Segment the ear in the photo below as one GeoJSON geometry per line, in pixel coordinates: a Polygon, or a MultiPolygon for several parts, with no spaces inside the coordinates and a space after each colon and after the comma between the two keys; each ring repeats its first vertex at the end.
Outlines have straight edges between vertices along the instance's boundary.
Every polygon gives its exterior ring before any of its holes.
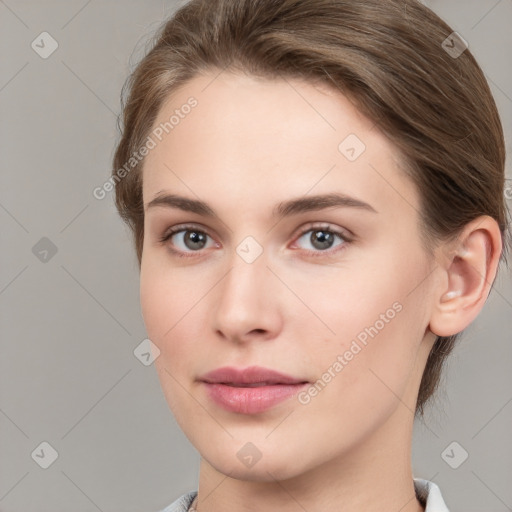
{"type": "Polygon", "coordinates": [[[442,274],[439,286],[435,289],[434,300],[429,327],[434,334],[445,337],[459,333],[467,327],[477,316],[483,307],[490,291],[497,272],[500,257],[502,250],[502,240],[498,223],[489,216],[481,216],[466,225],[456,242],[441,248],[446,257],[440,263],[442,274]]]}

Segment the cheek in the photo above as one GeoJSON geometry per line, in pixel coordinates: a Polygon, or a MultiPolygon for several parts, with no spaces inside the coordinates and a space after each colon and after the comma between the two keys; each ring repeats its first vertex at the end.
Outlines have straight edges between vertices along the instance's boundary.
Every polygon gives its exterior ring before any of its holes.
{"type": "Polygon", "coordinates": [[[167,306],[165,295],[163,291],[165,287],[162,282],[158,279],[153,266],[143,261],[141,265],[140,286],[140,298],[141,310],[147,333],[150,339],[161,349],[159,341],[164,331],[164,327],[162,324],[163,312],[167,306]]]}
{"type": "Polygon", "coordinates": [[[187,368],[192,365],[197,351],[197,340],[201,340],[200,329],[204,326],[205,304],[207,287],[200,285],[201,278],[191,283],[189,273],[170,269],[162,270],[162,264],[147,264],[141,265],[140,286],[140,300],[142,314],[148,337],[160,349],[160,356],[155,362],[157,370],[163,371],[165,367],[171,373],[177,376],[183,374],[187,368]]]}
{"type": "MultiPolygon", "coordinates": [[[[320,344],[316,343],[309,347],[310,352],[315,354],[315,368],[322,373],[329,370],[342,378],[336,378],[340,386],[354,385],[359,380],[363,386],[372,384],[386,386],[378,381],[379,375],[391,389],[398,391],[403,390],[413,365],[426,325],[425,309],[421,285],[428,273],[427,265],[422,263],[421,256],[407,257],[389,251],[381,254],[378,266],[374,261],[359,265],[362,270],[346,273],[342,269],[339,274],[344,276],[343,282],[332,279],[322,281],[321,293],[312,292],[305,287],[301,292],[324,325],[315,321],[316,326],[331,334],[324,335],[320,344]]],[[[308,327],[304,323],[295,327],[303,332],[308,327]]]]}
{"type": "Polygon", "coordinates": [[[177,275],[167,275],[161,269],[160,265],[152,265],[141,265],[140,290],[140,300],[142,314],[148,337],[158,348],[160,352],[154,363],[161,387],[169,407],[175,416],[179,424],[185,425],[185,419],[198,414],[190,400],[188,392],[184,390],[183,385],[189,377],[188,373],[193,365],[197,354],[191,340],[200,338],[194,330],[201,322],[194,322],[194,313],[198,314],[193,306],[198,297],[188,297],[182,293],[176,293],[181,289],[182,283],[177,275]]]}
{"type": "Polygon", "coordinates": [[[140,298],[141,310],[144,322],[149,339],[159,348],[161,355],[156,361],[161,363],[164,358],[167,364],[175,359],[168,358],[168,354],[172,347],[172,340],[181,327],[187,320],[185,308],[186,302],[181,294],[177,293],[181,286],[178,279],[171,279],[171,273],[166,273],[161,270],[161,266],[146,262],[141,265],[140,286],[140,298]]]}

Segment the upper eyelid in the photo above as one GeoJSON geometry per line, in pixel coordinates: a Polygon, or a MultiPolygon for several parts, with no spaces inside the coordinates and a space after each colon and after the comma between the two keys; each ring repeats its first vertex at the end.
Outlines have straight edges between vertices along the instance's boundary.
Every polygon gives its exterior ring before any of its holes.
{"type": "Polygon", "coordinates": [[[317,229],[319,230],[324,229],[332,232],[348,240],[354,238],[354,236],[347,228],[337,227],[330,223],[326,222],[314,222],[309,225],[302,226],[295,231],[292,235],[293,237],[302,236],[309,231],[317,229]]]}
{"type": "Polygon", "coordinates": [[[203,232],[212,238],[214,238],[210,233],[208,229],[198,224],[189,224],[185,223],[183,224],[178,224],[167,229],[163,232],[162,238],[168,235],[173,235],[183,231],[190,231],[195,230],[203,232]]]}

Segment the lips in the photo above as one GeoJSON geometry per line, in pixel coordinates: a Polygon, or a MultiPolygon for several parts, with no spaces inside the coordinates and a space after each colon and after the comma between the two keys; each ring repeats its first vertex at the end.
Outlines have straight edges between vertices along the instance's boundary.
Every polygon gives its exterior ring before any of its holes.
{"type": "Polygon", "coordinates": [[[230,367],[219,368],[204,375],[199,379],[203,384],[207,395],[215,404],[228,411],[241,414],[256,414],[261,413],[290,398],[295,395],[303,388],[310,384],[306,381],[266,368],[255,366],[242,369],[230,367]]]}
{"type": "Polygon", "coordinates": [[[243,369],[239,369],[232,367],[224,367],[211,371],[199,378],[200,381],[211,383],[216,383],[239,387],[253,387],[284,384],[299,384],[307,382],[305,379],[299,379],[289,375],[284,374],[268,368],[257,366],[253,366],[243,369]]]}

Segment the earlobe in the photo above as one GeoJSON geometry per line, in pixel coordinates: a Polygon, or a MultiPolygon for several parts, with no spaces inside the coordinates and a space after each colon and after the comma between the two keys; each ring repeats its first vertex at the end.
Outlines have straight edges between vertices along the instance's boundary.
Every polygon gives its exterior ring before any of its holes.
{"type": "Polygon", "coordinates": [[[445,337],[456,334],[464,330],[479,314],[487,298],[496,275],[502,248],[501,234],[497,222],[489,216],[481,216],[467,225],[453,248],[441,269],[443,273],[442,285],[438,287],[433,297],[434,301],[429,328],[436,335],[445,337]]]}

